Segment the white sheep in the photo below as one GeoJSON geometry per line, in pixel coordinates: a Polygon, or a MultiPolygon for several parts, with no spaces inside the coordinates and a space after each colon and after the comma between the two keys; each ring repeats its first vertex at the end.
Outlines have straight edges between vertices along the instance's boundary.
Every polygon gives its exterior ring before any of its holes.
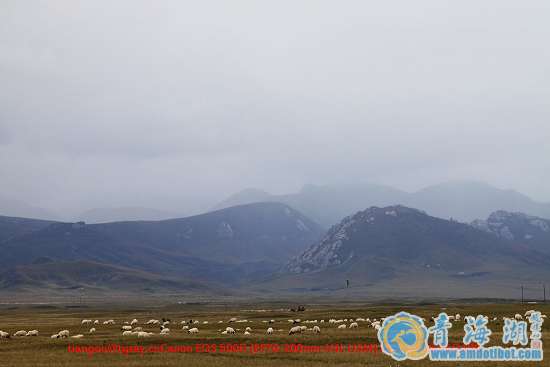
{"type": "Polygon", "coordinates": [[[114,320],[110,319],[111,320],[107,320],[103,322],[103,325],[113,325],[115,324],[114,320]]]}
{"type": "Polygon", "coordinates": [[[96,319],[94,322],[94,325],[98,325],[99,324],[99,320],[96,319]]]}
{"type": "Polygon", "coordinates": [[[185,325],[182,327],[182,330],[188,330],[189,328],[189,326],[185,325]]]}
{"type": "Polygon", "coordinates": [[[244,334],[245,335],[249,335],[252,334],[248,331],[245,331],[244,334]]]}
{"type": "Polygon", "coordinates": [[[358,328],[358,324],[356,322],[352,322],[349,326],[349,328],[358,328]]]}
{"type": "Polygon", "coordinates": [[[89,331],[90,334],[92,334],[96,332],[96,329],[95,328],[91,328],[89,331]]]}
{"type": "Polygon", "coordinates": [[[130,325],[133,325],[138,324],[138,320],[134,318],[130,323],[130,325]]]}
{"type": "Polygon", "coordinates": [[[188,330],[188,333],[192,334],[196,334],[199,333],[199,329],[197,328],[192,328],[188,330]]]}
{"type": "Polygon", "coordinates": [[[515,314],[514,318],[517,320],[521,320],[524,318],[519,314],[515,314]]]}
{"type": "Polygon", "coordinates": [[[314,326],[312,330],[313,330],[314,333],[319,333],[321,332],[320,327],[316,325],[317,326],[314,326]]]}
{"type": "Polygon", "coordinates": [[[81,321],[81,325],[88,325],[92,323],[93,321],[88,319],[84,319],[81,321]]]}
{"type": "Polygon", "coordinates": [[[63,330],[59,332],[58,331],[57,335],[62,338],[66,338],[69,337],[70,333],[69,330],[63,330]]]}
{"type": "Polygon", "coordinates": [[[125,331],[129,331],[132,330],[132,327],[128,325],[123,325],[121,328],[121,330],[125,331]]]}
{"type": "Polygon", "coordinates": [[[245,331],[247,331],[251,332],[252,330],[252,328],[251,327],[247,327],[246,326],[245,331]]]}
{"type": "Polygon", "coordinates": [[[21,330],[17,331],[17,332],[13,334],[13,336],[18,337],[23,337],[27,335],[27,331],[23,330],[21,330]]]}
{"type": "Polygon", "coordinates": [[[153,333],[140,331],[141,332],[138,332],[137,336],[141,338],[145,337],[149,337],[153,335],[153,333]]]}
{"type": "Polygon", "coordinates": [[[143,328],[141,327],[135,327],[131,330],[135,332],[143,331],[143,328]]]}
{"type": "Polygon", "coordinates": [[[127,331],[123,331],[122,336],[129,336],[133,335],[132,331],[126,330],[127,331]]]}
{"type": "Polygon", "coordinates": [[[289,335],[296,334],[296,333],[300,333],[302,332],[302,328],[299,326],[294,326],[296,327],[292,327],[289,331],[289,335]]]}
{"type": "Polygon", "coordinates": [[[60,338],[59,334],[54,334],[49,338],[53,339],[57,339],[60,338]]]}
{"type": "Polygon", "coordinates": [[[39,333],[38,330],[30,330],[32,331],[28,331],[26,335],[27,336],[38,336],[39,333]]]}
{"type": "MultiPolygon", "coordinates": [[[[151,319],[144,324],[146,325],[152,325],[159,324],[160,322],[160,321],[155,319],[151,319]]],[[[182,321],[182,324],[186,322],[184,321],[182,321]]]]}
{"type": "Polygon", "coordinates": [[[338,326],[338,329],[346,329],[347,326],[344,324],[342,324],[338,326]]]}
{"type": "Polygon", "coordinates": [[[74,339],[79,339],[83,338],[83,335],[82,334],[78,334],[70,337],[74,339]]]}
{"type": "Polygon", "coordinates": [[[225,331],[229,334],[235,334],[235,330],[231,327],[227,327],[225,331]]]}
{"type": "Polygon", "coordinates": [[[169,335],[170,331],[170,329],[169,328],[165,328],[161,330],[160,335],[169,335]]]}
{"type": "Polygon", "coordinates": [[[0,330],[0,338],[10,338],[10,334],[6,332],[0,330]]]}
{"type": "Polygon", "coordinates": [[[267,330],[267,334],[271,335],[271,333],[272,335],[274,331],[273,328],[269,327],[267,330]]]}

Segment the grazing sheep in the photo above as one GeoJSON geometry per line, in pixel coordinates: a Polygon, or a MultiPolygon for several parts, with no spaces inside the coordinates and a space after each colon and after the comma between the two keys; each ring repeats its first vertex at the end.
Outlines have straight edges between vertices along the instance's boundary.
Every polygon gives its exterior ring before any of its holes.
{"type": "Polygon", "coordinates": [[[189,328],[190,327],[186,325],[182,327],[182,330],[188,330],[189,328]]]}
{"type": "Polygon", "coordinates": [[[78,334],[73,336],[70,338],[77,339],[83,338],[83,335],[82,334],[78,334]]]}
{"type": "Polygon", "coordinates": [[[227,327],[225,331],[230,334],[235,334],[235,330],[231,327],[227,327]]]}
{"type": "Polygon", "coordinates": [[[103,325],[113,325],[115,324],[114,320],[110,319],[111,320],[107,320],[103,322],[103,325]]]}
{"type": "Polygon", "coordinates": [[[27,336],[38,336],[38,332],[39,334],[38,330],[30,330],[32,331],[28,331],[26,335],[27,336]]]}
{"type": "Polygon", "coordinates": [[[252,334],[248,331],[245,331],[244,334],[245,335],[249,335],[252,334]]]}
{"type": "Polygon", "coordinates": [[[313,330],[314,333],[320,333],[321,331],[319,326],[314,326],[312,330],[313,330]]]}
{"type": "Polygon", "coordinates": [[[128,325],[123,325],[121,328],[121,330],[125,331],[129,331],[132,330],[132,327],[128,325]]]}
{"type": "Polygon", "coordinates": [[[197,328],[192,328],[188,330],[188,333],[192,334],[196,334],[199,333],[199,329],[197,328]]]}
{"type": "Polygon", "coordinates": [[[225,330],[221,332],[221,334],[226,335],[229,333],[227,332],[229,331],[225,330]]]}
{"type": "Polygon", "coordinates": [[[299,326],[294,326],[296,327],[292,327],[289,331],[289,335],[296,334],[296,333],[300,333],[302,332],[302,328],[299,326]]]}
{"type": "Polygon", "coordinates": [[[231,318],[230,318],[228,322],[230,323],[238,321],[237,320],[237,318],[235,317],[231,318]]]}
{"type": "Polygon", "coordinates": [[[136,327],[131,330],[135,332],[143,331],[143,328],[141,327],[136,327]]]}
{"type": "MultiPolygon", "coordinates": [[[[160,323],[160,321],[155,319],[152,319],[148,321],[144,324],[149,325],[155,325],[160,323]]],[[[185,323],[185,321],[182,321],[182,323],[185,323]]]]}
{"type": "Polygon", "coordinates": [[[57,335],[61,338],[66,338],[70,336],[70,334],[69,330],[63,330],[57,333],[57,335]]]}
{"type": "Polygon", "coordinates": [[[170,324],[170,321],[164,321],[162,324],[162,326],[165,326],[170,324]]]}
{"type": "Polygon", "coordinates": [[[203,321],[203,324],[208,324],[208,321],[203,321]]]}
{"type": "Polygon", "coordinates": [[[92,323],[92,320],[87,319],[83,319],[81,322],[81,325],[88,325],[92,323]]]}
{"type": "Polygon", "coordinates": [[[94,322],[94,326],[95,325],[99,324],[99,320],[95,320],[94,322]]]}
{"type": "Polygon", "coordinates": [[[165,328],[161,330],[160,335],[168,335],[170,333],[170,329],[169,328],[165,328]]]}
{"type": "Polygon", "coordinates": [[[141,332],[138,332],[137,336],[141,338],[144,337],[149,337],[154,334],[153,333],[140,331],[141,332]]]}
{"type": "Polygon", "coordinates": [[[247,327],[246,326],[245,331],[247,331],[251,332],[252,330],[252,328],[251,327],[247,327]]]}
{"type": "Polygon", "coordinates": [[[344,324],[342,324],[338,326],[338,329],[346,329],[347,326],[344,324]]]}
{"type": "Polygon", "coordinates": [[[96,329],[95,328],[91,328],[89,331],[90,335],[91,334],[96,332],[96,329]]]}
{"type": "Polygon", "coordinates": [[[132,331],[127,330],[123,332],[122,335],[123,336],[129,336],[133,335],[132,331]]]}
{"type": "Polygon", "coordinates": [[[130,325],[133,325],[138,324],[138,320],[134,318],[130,323],[130,325]]]}
{"type": "Polygon", "coordinates": [[[53,339],[57,339],[60,338],[59,334],[54,334],[49,338],[53,339]]]}
{"type": "Polygon", "coordinates": [[[273,328],[271,328],[271,327],[267,329],[267,334],[271,335],[271,333],[272,335],[274,331],[273,328]]]}
{"type": "Polygon", "coordinates": [[[10,338],[10,334],[6,332],[0,330],[0,338],[10,338]]]}
{"type": "Polygon", "coordinates": [[[17,331],[17,332],[13,334],[13,336],[18,337],[23,337],[27,335],[27,331],[23,330],[21,330],[17,331]]]}
{"type": "Polygon", "coordinates": [[[358,328],[358,324],[356,322],[352,322],[349,326],[349,328],[358,328]]]}

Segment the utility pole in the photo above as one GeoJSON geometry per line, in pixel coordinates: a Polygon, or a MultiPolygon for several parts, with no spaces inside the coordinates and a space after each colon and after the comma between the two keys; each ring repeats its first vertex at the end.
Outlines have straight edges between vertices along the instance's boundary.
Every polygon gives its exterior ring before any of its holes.
{"type": "Polygon", "coordinates": [[[521,302],[523,305],[524,301],[524,288],[522,284],[521,286],[521,302]]]}

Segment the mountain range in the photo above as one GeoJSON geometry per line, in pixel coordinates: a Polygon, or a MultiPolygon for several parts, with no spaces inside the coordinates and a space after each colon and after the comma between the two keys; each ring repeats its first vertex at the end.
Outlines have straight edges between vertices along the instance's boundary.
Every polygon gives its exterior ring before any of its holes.
{"type": "Polygon", "coordinates": [[[550,276],[550,232],[549,221],[519,213],[507,213],[499,212],[491,214],[487,221],[476,221],[474,225],[433,217],[422,211],[402,206],[372,207],[347,217],[331,228],[321,240],[288,262],[278,275],[258,285],[258,289],[276,289],[280,291],[298,290],[302,292],[323,291],[334,293],[345,291],[348,280],[353,286],[352,293],[418,297],[433,295],[451,297],[497,297],[517,292],[521,284],[539,283],[550,276]]]}
{"type": "Polygon", "coordinates": [[[109,279],[122,278],[148,280],[145,284],[150,284],[152,280],[166,280],[167,284],[181,284],[188,286],[195,282],[223,283],[228,287],[254,276],[259,272],[265,274],[281,266],[289,257],[297,254],[320,237],[323,231],[318,225],[288,206],[280,203],[260,203],[234,207],[186,218],[157,221],[139,221],[117,222],[103,224],[69,223],[25,220],[28,226],[25,230],[21,229],[21,222],[9,217],[0,217],[0,228],[6,228],[0,244],[0,265],[4,271],[0,278],[0,285],[6,288],[36,285],[39,278],[45,285],[63,287],[105,287],[116,286],[117,282],[105,282],[105,274],[111,274],[109,279]],[[87,264],[79,269],[88,271],[74,279],[72,285],[68,281],[71,277],[61,275],[68,269],[79,268],[74,264],[87,264]],[[41,277],[31,277],[27,274],[41,274],[41,277]]]}
{"type": "Polygon", "coordinates": [[[410,193],[387,186],[372,184],[337,186],[324,186],[306,185],[299,192],[281,195],[272,195],[264,191],[255,189],[246,189],[232,196],[215,206],[215,209],[261,201],[273,201],[285,203],[303,213],[326,228],[338,222],[348,215],[372,206],[384,207],[398,204],[420,209],[440,218],[451,218],[464,222],[469,222],[476,219],[485,218],[491,213],[498,210],[504,210],[523,213],[548,218],[550,217],[550,203],[539,203],[514,190],[502,190],[481,182],[461,181],[454,181],[427,187],[421,190],[410,193]]]}

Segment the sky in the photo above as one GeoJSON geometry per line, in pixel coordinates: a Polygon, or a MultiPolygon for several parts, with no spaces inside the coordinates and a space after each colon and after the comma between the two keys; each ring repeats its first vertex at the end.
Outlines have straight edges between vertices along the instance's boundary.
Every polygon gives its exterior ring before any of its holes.
{"type": "Polygon", "coordinates": [[[1,0],[0,11],[0,196],[26,201],[68,216],[93,207],[143,206],[189,213],[207,208],[242,188],[257,187],[275,193],[292,192],[309,183],[330,185],[369,182],[385,184],[409,191],[448,180],[479,180],[503,188],[513,188],[537,200],[550,202],[550,1],[465,0],[369,1],[217,1],[63,0],[49,1],[1,0]]]}

